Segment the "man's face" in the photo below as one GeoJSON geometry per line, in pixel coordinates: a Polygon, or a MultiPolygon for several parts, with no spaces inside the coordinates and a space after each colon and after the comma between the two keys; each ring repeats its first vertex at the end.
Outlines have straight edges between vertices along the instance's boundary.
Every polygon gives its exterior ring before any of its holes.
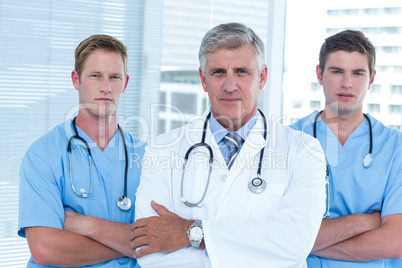
{"type": "Polygon", "coordinates": [[[80,113],[81,112],[100,118],[104,118],[112,115],[116,115],[117,108],[122,94],[125,90],[129,79],[128,75],[124,75],[124,64],[121,54],[108,52],[104,50],[96,50],[88,57],[82,70],[81,77],[79,77],[77,72],[73,71],[71,76],[74,86],[79,92],[80,113]]]}
{"type": "Polygon", "coordinates": [[[211,53],[206,54],[205,75],[200,69],[199,73],[204,91],[208,93],[210,99],[212,112],[214,116],[223,126],[231,131],[235,131],[242,126],[253,116],[257,109],[259,91],[264,87],[267,77],[267,68],[266,66],[259,72],[256,56],[252,45],[248,44],[234,50],[228,50],[223,48],[211,53]]]}
{"type": "Polygon", "coordinates": [[[366,94],[374,81],[375,71],[370,78],[368,60],[367,56],[358,52],[336,51],[337,52],[330,53],[324,68],[324,72],[317,66],[316,71],[318,81],[323,87],[327,107],[334,113],[337,115],[349,115],[357,113],[362,113],[362,104],[366,94]]]}

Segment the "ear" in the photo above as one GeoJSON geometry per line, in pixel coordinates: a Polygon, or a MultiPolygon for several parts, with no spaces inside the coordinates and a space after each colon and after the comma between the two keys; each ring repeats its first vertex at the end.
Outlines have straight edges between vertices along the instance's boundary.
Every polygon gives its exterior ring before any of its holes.
{"type": "Polygon", "coordinates": [[[368,88],[369,90],[374,82],[374,79],[376,75],[376,71],[375,69],[371,77],[368,88]]]}
{"type": "Polygon", "coordinates": [[[260,90],[264,88],[266,83],[267,79],[268,70],[266,65],[264,65],[264,66],[260,73],[260,83],[259,88],[260,90]]]}
{"type": "Polygon", "coordinates": [[[129,79],[129,75],[127,74],[125,78],[125,83],[124,88],[122,92],[123,93],[124,93],[127,87],[129,79]]]}
{"type": "Polygon", "coordinates": [[[78,72],[75,70],[73,70],[71,74],[71,76],[72,82],[76,90],[79,90],[79,86],[80,84],[78,72]]]}
{"type": "Polygon", "coordinates": [[[322,86],[322,71],[319,65],[316,66],[316,71],[317,79],[320,85],[322,86]]]}
{"type": "Polygon", "coordinates": [[[199,68],[199,74],[202,86],[204,90],[204,92],[207,92],[206,78],[203,73],[201,68],[199,68]]]}

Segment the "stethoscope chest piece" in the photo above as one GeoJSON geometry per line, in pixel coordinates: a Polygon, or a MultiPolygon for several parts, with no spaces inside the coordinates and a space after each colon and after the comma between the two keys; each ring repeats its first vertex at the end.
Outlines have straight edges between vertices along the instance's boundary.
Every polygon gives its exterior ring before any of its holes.
{"type": "Polygon", "coordinates": [[[371,153],[368,153],[363,159],[363,166],[366,168],[368,168],[372,163],[373,158],[371,153]]]}
{"type": "Polygon", "coordinates": [[[266,181],[258,177],[257,177],[255,178],[249,182],[248,187],[250,191],[256,194],[259,194],[265,191],[266,187],[266,181]]]}
{"type": "Polygon", "coordinates": [[[125,211],[130,209],[131,207],[131,202],[130,198],[129,198],[125,196],[120,196],[117,201],[117,204],[120,209],[125,211]]]}

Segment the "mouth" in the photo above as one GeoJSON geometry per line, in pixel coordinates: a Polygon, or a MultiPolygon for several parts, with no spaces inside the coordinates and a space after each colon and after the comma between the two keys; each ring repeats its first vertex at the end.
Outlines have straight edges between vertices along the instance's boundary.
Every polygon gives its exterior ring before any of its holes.
{"type": "Polygon", "coordinates": [[[239,98],[221,98],[220,100],[223,102],[229,103],[233,103],[242,100],[239,98]]]}
{"type": "Polygon", "coordinates": [[[354,96],[353,94],[349,93],[338,93],[337,96],[342,100],[349,100],[353,98],[354,96]]]}
{"type": "Polygon", "coordinates": [[[110,102],[113,101],[109,98],[97,98],[94,100],[101,102],[110,102]]]}

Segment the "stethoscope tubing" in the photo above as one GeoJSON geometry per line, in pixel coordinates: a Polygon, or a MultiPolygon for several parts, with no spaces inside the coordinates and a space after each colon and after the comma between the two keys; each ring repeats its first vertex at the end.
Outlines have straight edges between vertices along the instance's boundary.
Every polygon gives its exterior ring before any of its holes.
{"type": "MultiPolygon", "coordinates": [[[[372,155],[373,143],[373,139],[372,126],[371,121],[367,115],[363,113],[364,117],[367,119],[369,126],[369,131],[370,143],[369,152],[368,154],[372,155]]],[[[315,118],[313,126],[313,137],[316,138],[317,138],[317,124],[318,118],[323,112],[323,110],[319,111],[315,117],[315,118]]],[[[365,168],[369,167],[369,165],[368,166],[364,166],[365,168]]]]}
{"type": "MultiPolygon", "coordinates": [[[[185,155],[184,160],[181,181],[181,201],[186,205],[190,207],[202,207],[202,203],[206,195],[209,186],[211,173],[212,173],[213,156],[213,152],[211,147],[205,142],[205,138],[207,129],[208,122],[211,116],[211,112],[209,112],[204,122],[203,128],[203,132],[201,142],[193,145],[188,149],[185,155]],[[209,172],[207,181],[205,189],[201,198],[198,202],[193,203],[188,201],[184,198],[184,191],[183,193],[184,185],[184,174],[186,169],[186,165],[191,152],[196,148],[200,147],[204,147],[208,149],[209,153],[209,172]]],[[[253,179],[253,180],[249,182],[249,189],[254,193],[258,194],[264,191],[266,186],[266,182],[260,178],[263,158],[264,152],[264,147],[260,150],[259,164],[257,172],[257,177],[253,179]],[[258,180],[258,184],[255,183],[255,180],[258,180]]],[[[267,123],[266,118],[262,111],[258,109],[258,110],[261,115],[263,119],[264,125],[264,138],[266,141],[267,135],[267,123]]]]}
{"type": "MultiPolygon", "coordinates": [[[[92,191],[93,182],[92,179],[92,157],[91,150],[86,140],[79,135],[76,125],[76,116],[72,121],[73,128],[76,135],[71,136],[68,142],[67,150],[69,155],[69,165],[71,185],[73,190],[76,195],[86,198],[92,191]],[[73,139],[78,139],[83,142],[86,147],[88,154],[90,174],[90,189],[88,192],[84,190],[80,195],[75,188],[72,177],[71,160],[71,151],[72,151],[71,147],[73,139]]],[[[125,158],[124,186],[124,195],[117,200],[125,200],[129,203],[120,204],[119,205],[120,201],[118,201],[118,206],[123,210],[128,210],[131,206],[131,200],[127,196],[127,186],[128,180],[127,182],[128,168],[128,153],[125,138],[122,130],[118,124],[117,126],[119,131],[121,135],[124,146],[125,158]]]]}
{"type": "MultiPolygon", "coordinates": [[[[326,173],[327,195],[327,207],[326,212],[323,218],[330,216],[330,211],[329,213],[330,205],[330,177],[330,168],[328,163],[326,163],[326,173]]],[[[371,165],[372,158],[373,140],[372,128],[371,121],[367,115],[363,113],[364,116],[367,120],[369,125],[370,141],[369,153],[368,154],[371,158],[371,159],[368,165],[366,165],[364,159],[363,161],[363,165],[366,169],[367,168],[371,165]]],[[[317,125],[318,117],[323,113],[323,109],[322,111],[318,112],[316,116],[315,117],[313,127],[313,137],[317,139],[317,125]]]]}

